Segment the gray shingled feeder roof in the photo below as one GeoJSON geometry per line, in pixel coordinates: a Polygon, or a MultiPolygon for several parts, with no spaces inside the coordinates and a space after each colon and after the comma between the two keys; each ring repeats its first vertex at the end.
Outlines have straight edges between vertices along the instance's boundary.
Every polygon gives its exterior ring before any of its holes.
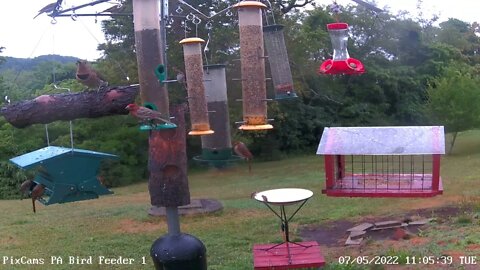
{"type": "Polygon", "coordinates": [[[445,154],[445,147],[444,126],[401,126],[397,127],[325,127],[321,140],[317,150],[317,155],[412,155],[435,154],[445,154]]]}

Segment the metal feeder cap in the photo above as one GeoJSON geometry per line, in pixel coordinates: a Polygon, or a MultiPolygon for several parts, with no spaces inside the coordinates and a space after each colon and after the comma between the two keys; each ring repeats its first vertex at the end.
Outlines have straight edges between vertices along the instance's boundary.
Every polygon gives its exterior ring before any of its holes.
{"type": "Polygon", "coordinates": [[[183,39],[179,42],[180,44],[195,43],[202,43],[206,42],[202,39],[197,37],[192,37],[194,38],[187,38],[183,39]]]}
{"type": "Polygon", "coordinates": [[[254,1],[243,1],[238,3],[233,6],[234,8],[251,7],[266,8],[268,7],[264,4],[260,2],[254,1]]]}

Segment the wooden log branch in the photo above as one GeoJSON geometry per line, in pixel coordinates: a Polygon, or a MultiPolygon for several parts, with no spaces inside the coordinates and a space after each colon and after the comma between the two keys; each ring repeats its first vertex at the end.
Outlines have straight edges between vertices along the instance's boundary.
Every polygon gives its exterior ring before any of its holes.
{"type": "Polygon", "coordinates": [[[71,93],[67,93],[48,95],[42,95],[32,100],[23,101],[1,108],[0,112],[10,124],[17,128],[23,128],[33,124],[47,124],[59,120],[73,120],[79,118],[95,118],[112,115],[127,114],[128,112],[125,108],[128,104],[133,103],[139,91],[139,85],[131,85],[129,86],[114,87],[97,92],[96,90],[71,93]]]}

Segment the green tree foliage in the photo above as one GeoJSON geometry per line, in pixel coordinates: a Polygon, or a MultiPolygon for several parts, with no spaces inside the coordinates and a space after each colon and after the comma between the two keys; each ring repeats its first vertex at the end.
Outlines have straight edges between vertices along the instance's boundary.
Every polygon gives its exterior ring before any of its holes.
{"type": "Polygon", "coordinates": [[[477,74],[473,74],[472,69],[465,65],[458,64],[452,65],[446,69],[443,75],[432,81],[427,91],[428,95],[428,102],[426,105],[427,112],[431,114],[433,122],[440,125],[445,125],[446,131],[454,134],[450,147],[450,152],[452,151],[455,141],[456,136],[458,132],[480,127],[480,99],[480,80],[477,74]]]}
{"type": "MultiPolygon", "coordinates": [[[[477,126],[474,109],[461,102],[473,102],[480,72],[480,28],[478,24],[469,24],[454,18],[436,25],[437,17],[425,18],[420,11],[414,19],[403,14],[394,15],[387,12],[377,14],[359,5],[346,6],[338,16],[339,20],[350,24],[349,56],[362,60],[367,73],[357,76],[338,75],[334,76],[318,75],[317,70],[321,63],[332,56],[333,51],[325,24],[336,22],[328,7],[317,5],[311,10],[288,9],[289,4],[302,4],[304,1],[272,1],[273,13],[265,12],[265,24],[272,24],[274,15],[276,24],[283,24],[286,44],[298,99],[289,101],[269,102],[269,117],[274,119],[274,129],[267,132],[240,132],[234,123],[242,119],[242,103],[233,101],[241,97],[241,82],[231,80],[240,76],[238,19],[235,10],[231,13],[225,9],[239,1],[201,0],[188,0],[189,4],[208,16],[216,14],[211,20],[197,14],[193,9],[176,1],[170,1],[171,20],[167,22],[167,64],[168,78],[175,79],[174,67],[184,70],[182,46],[178,43],[182,38],[197,36],[205,39],[204,64],[225,64],[227,68],[227,79],[231,129],[235,140],[244,140],[256,157],[269,160],[283,158],[286,154],[306,152],[313,154],[325,126],[420,125],[431,123],[447,126],[447,131],[455,132],[477,126]],[[197,25],[186,18],[190,13],[196,14],[202,21],[197,25]]],[[[108,185],[117,186],[145,179],[147,174],[147,134],[138,132],[137,123],[127,115],[96,119],[80,119],[73,121],[74,141],[76,147],[121,155],[120,161],[106,166],[102,172],[108,185]]],[[[130,16],[122,16],[103,21],[102,26],[107,41],[98,48],[105,53],[94,65],[112,85],[138,84],[138,77],[133,22],[130,16]]],[[[13,101],[49,93],[57,93],[67,90],[55,88],[53,84],[79,92],[84,88],[74,80],[74,64],[45,62],[18,75],[17,83],[11,83],[18,73],[11,68],[0,70],[8,80],[0,86],[0,95],[9,95],[13,101]]],[[[0,196],[7,197],[16,193],[8,191],[29,176],[14,170],[6,161],[13,156],[46,146],[44,126],[40,125],[18,130],[0,121],[0,151],[2,171],[0,175],[0,196]]],[[[70,141],[67,122],[49,124],[50,144],[69,147],[70,141]]],[[[168,84],[171,105],[186,102],[186,92],[182,85],[168,84]]],[[[188,137],[188,157],[200,154],[200,141],[198,137],[188,137]]],[[[132,12],[132,0],[124,0],[125,12],[132,12]]],[[[272,86],[267,81],[268,97],[274,96],[272,86]]]]}

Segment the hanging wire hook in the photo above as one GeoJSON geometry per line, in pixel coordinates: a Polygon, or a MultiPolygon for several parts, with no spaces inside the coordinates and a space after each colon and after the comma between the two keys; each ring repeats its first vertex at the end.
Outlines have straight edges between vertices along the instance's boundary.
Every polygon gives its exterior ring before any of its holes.
{"type": "MultiPolygon", "coordinates": [[[[69,122],[70,140],[71,146],[72,152],[74,148],[73,135],[73,124],[71,120],[69,122]]],[[[68,93],[72,92],[70,88],[59,87],[54,83],[53,85],[55,89],[62,90],[67,90],[68,93]]],[[[48,134],[48,130],[47,125],[45,125],[46,131],[47,140],[47,144],[49,145],[48,134]]]]}
{"type": "Polygon", "coordinates": [[[70,17],[72,17],[70,18],[74,21],[77,21],[78,17],[76,13],[74,12],[73,12],[70,17]]]}
{"type": "Polygon", "coordinates": [[[229,9],[226,13],[226,16],[230,17],[233,16],[233,12],[230,10],[229,9]]]}
{"type": "Polygon", "coordinates": [[[205,24],[205,28],[208,30],[211,30],[213,27],[213,25],[211,21],[209,21],[205,24]]]}
{"type": "Polygon", "coordinates": [[[182,14],[184,10],[180,7],[182,6],[177,6],[176,10],[174,11],[178,14],[182,14]]]}
{"type": "Polygon", "coordinates": [[[193,20],[192,18],[192,23],[198,26],[202,21],[200,18],[194,15],[193,20]]]}
{"type": "Polygon", "coordinates": [[[192,19],[196,16],[192,13],[189,13],[186,17],[187,20],[194,20],[192,19]]]}
{"type": "Polygon", "coordinates": [[[51,21],[49,22],[53,25],[57,24],[57,20],[53,17],[51,21]]]}

